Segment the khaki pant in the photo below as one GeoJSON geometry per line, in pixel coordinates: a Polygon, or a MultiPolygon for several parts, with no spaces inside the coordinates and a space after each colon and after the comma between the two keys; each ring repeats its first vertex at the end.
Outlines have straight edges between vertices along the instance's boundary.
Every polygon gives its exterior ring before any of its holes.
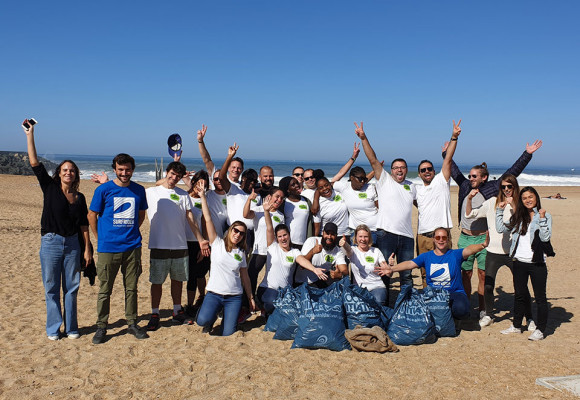
{"type": "Polygon", "coordinates": [[[96,265],[97,273],[100,282],[100,286],[97,303],[97,327],[102,328],[106,328],[108,323],[110,308],[110,298],[114,285],[115,279],[120,269],[123,276],[123,282],[125,290],[125,313],[127,324],[131,325],[137,322],[137,291],[138,279],[142,271],[141,260],[141,248],[137,248],[132,250],[120,253],[98,253],[98,260],[96,265]]]}

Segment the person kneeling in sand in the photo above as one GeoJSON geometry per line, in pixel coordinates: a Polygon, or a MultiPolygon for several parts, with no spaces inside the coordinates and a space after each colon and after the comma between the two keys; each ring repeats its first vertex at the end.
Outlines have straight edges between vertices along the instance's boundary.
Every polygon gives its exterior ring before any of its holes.
{"type": "Polygon", "coordinates": [[[434,230],[433,238],[434,250],[422,254],[410,261],[405,261],[395,265],[394,260],[394,253],[389,258],[387,266],[383,264],[375,267],[375,272],[382,276],[383,275],[391,276],[393,272],[409,270],[420,267],[425,268],[427,285],[436,288],[441,288],[447,290],[450,294],[450,305],[452,314],[455,319],[467,319],[470,314],[470,304],[462,283],[461,268],[461,263],[470,256],[486,248],[489,242],[489,234],[484,243],[470,245],[465,248],[454,250],[450,248],[449,235],[448,229],[441,227],[434,230]]]}

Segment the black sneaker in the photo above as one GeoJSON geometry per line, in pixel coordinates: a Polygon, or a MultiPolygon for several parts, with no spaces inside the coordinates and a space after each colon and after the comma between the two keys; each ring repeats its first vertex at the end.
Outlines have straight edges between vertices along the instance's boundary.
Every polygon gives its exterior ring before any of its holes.
{"type": "Polygon", "coordinates": [[[189,317],[191,318],[195,318],[197,313],[197,310],[194,306],[190,305],[186,305],[185,310],[185,314],[189,317]]]}
{"type": "Polygon", "coordinates": [[[106,328],[97,328],[97,330],[92,340],[92,343],[95,344],[99,344],[104,343],[106,339],[106,335],[107,331],[106,328]]]}
{"type": "Polygon", "coordinates": [[[186,319],[186,316],[182,307],[178,312],[177,314],[173,314],[172,323],[179,325],[184,324],[186,319]]]}
{"type": "Polygon", "coordinates": [[[145,332],[140,329],[136,324],[131,324],[133,325],[129,325],[127,331],[138,339],[144,339],[149,338],[149,335],[145,332]]]}
{"type": "Polygon", "coordinates": [[[204,326],[202,330],[202,333],[208,333],[208,334],[212,331],[213,327],[213,324],[207,324],[209,325],[204,326]]]}
{"type": "Polygon", "coordinates": [[[159,314],[155,313],[153,314],[152,314],[150,319],[146,327],[147,331],[154,331],[158,329],[160,325],[160,321],[159,314]]]}

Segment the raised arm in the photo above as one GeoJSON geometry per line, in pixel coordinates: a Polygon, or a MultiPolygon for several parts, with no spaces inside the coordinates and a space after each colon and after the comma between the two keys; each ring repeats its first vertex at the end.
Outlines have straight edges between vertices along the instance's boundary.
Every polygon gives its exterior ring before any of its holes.
{"type": "Polygon", "coordinates": [[[28,118],[23,121],[23,125],[27,124],[31,128],[27,129],[23,126],[23,129],[27,137],[27,148],[29,160],[31,167],[35,167],[39,165],[39,162],[35,145],[34,134],[34,125],[32,125],[28,122],[28,118]]]}
{"type": "Polygon", "coordinates": [[[197,130],[197,138],[199,151],[207,171],[210,173],[214,171],[215,165],[211,158],[211,157],[205,145],[204,140],[207,131],[207,127],[203,123],[201,130],[197,130]]]}
{"type": "Polygon", "coordinates": [[[446,153],[441,170],[446,181],[450,181],[449,180],[451,176],[452,164],[452,159],[454,155],[457,145],[457,141],[459,136],[461,132],[461,126],[460,128],[461,118],[456,125],[453,119],[453,129],[451,138],[446,150],[446,153]]]}
{"type": "MultiPolygon", "coordinates": [[[[526,145],[526,149],[519,158],[515,162],[504,174],[511,174],[517,177],[525,168],[532,158],[533,153],[539,149],[543,144],[541,140],[536,140],[530,145],[528,142],[526,145]]],[[[497,184],[499,186],[499,179],[497,184]]]]}
{"type": "Polygon", "coordinates": [[[354,145],[353,152],[351,157],[346,163],[330,181],[331,184],[335,182],[340,180],[344,175],[346,175],[356,160],[358,156],[360,153],[360,142],[358,145],[355,141],[354,145]]]}
{"type": "Polygon", "coordinates": [[[360,127],[355,121],[355,133],[360,139],[366,156],[375,174],[375,178],[379,181],[383,168],[381,164],[378,160],[376,156],[375,152],[371,146],[365,133],[363,127],[363,123],[361,120],[360,127]]]}
{"type": "Polygon", "coordinates": [[[268,195],[265,199],[262,205],[263,206],[265,223],[267,228],[266,232],[267,244],[268,248],[275,240],[275,234],[271,216],[269,211],[271,206],[270,201],[270,196],[268,195]]]}
{"type": "Polygon", "coordinates": [[[228,193],[231,187],[231,183],[227,177],[227,173],[231,162],[240,147],[234,142],[233,146],[229,146],[228,150],[228,154],[224,163],[220,169],[218,178],[225,192],[228,193]]]}
{"type": "Polygon", "coordinates": [[[343,235],[339,242],[339,247],[341,247],[342,248],[344,253],[347,257],[351,257],[353,252],[352,253],[352,248],[347,241],[345,235],[343,235]]]}
{"type": "Polygon", "coordinates": [[[251,211],[251,204],[253,199],[254,201],[257,197],[257,194],[254,189],[252,189],[252,193],[248,196],[246,203],[244,205],[243,214],[244,218],[251,219],[255,218],[255,213],[252,209],[251,211]]]}
{"type": "MultiPolygon", "coordinates": [[[[458,186],[461,186],[467,179],[453,160],[453,159],[450,160],[451,170],[451,176],[458,186]]],[[[442,147],[442,157],[445,159],[447,155],[447,151],[450,144],[450,142],[445,142],[443,146],[442,147]]]]}
{"type": "Polygon", "coordinates": [[[314,192],[312,204],[310,210],[313,215],[315,215],[319,212],[320,208],[319,201],[320,203],[320,193],[317,187],[314,192]]]}
{"type": "Polygon", "coordinates": [[[211,245],[214,241],[217,236],[216,230],[213,222],[207,201],[204,184],[203,180],[199,180],[197,184],[199,185],[200,189],[200,196],[203,216],[205,220],[206,224],[205,223],[208,238],[211,245]]]}

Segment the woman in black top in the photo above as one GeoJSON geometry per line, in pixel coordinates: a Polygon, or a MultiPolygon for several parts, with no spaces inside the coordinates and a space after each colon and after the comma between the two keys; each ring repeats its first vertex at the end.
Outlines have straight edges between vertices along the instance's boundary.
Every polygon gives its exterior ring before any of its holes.
{"type": "MultiPolygon", "coordinates": [[[[45,292],[47,315],[46,332],[49,340],[58,340],[60,336],[60,327],[63,322],[63,314],[60,301],[61,285],[64,296],[64,318],[65,332],[68,338],[75,339],[79,337],[77,318],[77,295],[80,283],[80,261],[81,251],[77,234],[81,231],[84,241],[84,258],[88,264],[92,259],[91,247],[88,229],[87,207],[84,195],[78,191],[80,180],[79,169],[73,161],[67,160],[60,163],[51,179],[42,163],[38,161],[34,138],[34,125],[28,129],[24,128],[27,138],[27,145],[30,164],[38,180],[44,195],[44,203],[41,221],[41,241],[40,256],[42,275],[45,292]]],[[[29,125],[27,119],[23,125],[29,125]]]]}

